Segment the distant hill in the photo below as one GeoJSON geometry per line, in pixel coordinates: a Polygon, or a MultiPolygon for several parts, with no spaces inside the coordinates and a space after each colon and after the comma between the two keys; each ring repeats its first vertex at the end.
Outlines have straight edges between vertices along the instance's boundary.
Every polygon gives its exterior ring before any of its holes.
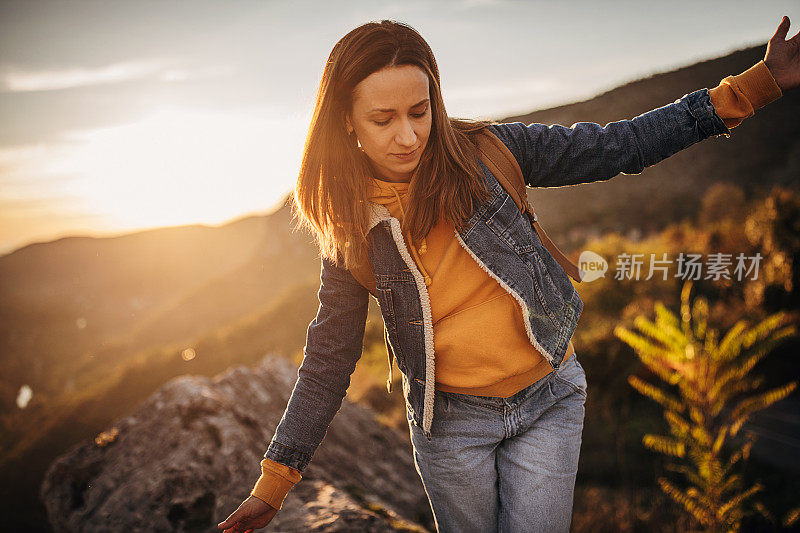
{"type": "Polygon", "coordinates": [[[187,341],[267,302],[282,288],[306,279],[318,269],[312,259],[314,252],[310,238],[289,231],[289,205],[285,205],[267,216],[249,216],[218,227],[196,225],[149,230],[113,237],[69,237],[26,246],[0,258],[0,408],[0,412],[16,409],[15,398],[20,385],[27,384],[34,390],[34,404],[39,397],[50,398],[70,389],[75,374],[99,365],[117,364],[130,354],[168,342],[187,341]]]}
{"type": "MultiPolygon", "coordinates": [[[[663,228],[666,224],[686,218],[695,220],[703,193],[711,184],[722,181],[735,183],[743,187],[749,198],[763,195],[774,183],[797,188],[800,183],[800,93],[793,91],[763,108],[731,130],[731,138],[720,137],[704,140],[645,170],[639,175],[621,175],[606,181],[576,186],[530,189],[529,194],[544,227],[560,247],[581,246],[588,233],[598,234],[611,230],[625,232],[635,228],[644,234],[663,228]]],[[[658,74],[626,84],[585,101],[506,118],[499,121],[571,125],[578,122],[595,122],[602,125],[615,121],[627,119],[671,103],[686,94],[702,88],[714,88],[726,76],[739,74],[764,58],[766,45],[745,49],[669,72],[658,74]]]]}

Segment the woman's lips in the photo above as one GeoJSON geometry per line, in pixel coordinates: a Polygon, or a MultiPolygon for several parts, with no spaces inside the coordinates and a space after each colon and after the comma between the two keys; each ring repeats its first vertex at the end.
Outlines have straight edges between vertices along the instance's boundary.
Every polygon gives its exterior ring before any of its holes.
{"type": "Polygon", "coordinates": [[[409,153],[403,154],[393,154],[391,155],[403,161],[408,161],[413,160],[416,154],[417,150],[417,148],[409,153]]]}

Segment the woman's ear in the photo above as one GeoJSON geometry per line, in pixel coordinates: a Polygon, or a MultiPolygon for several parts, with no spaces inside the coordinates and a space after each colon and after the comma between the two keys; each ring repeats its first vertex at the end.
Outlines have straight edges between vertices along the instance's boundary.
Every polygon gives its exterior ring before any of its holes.
{"type": "Polygon", "coordinates": [[[354,130],[354,129],[350,121],[349,115],[345,114],[344,119],[345,123],[345,127],[348,134],[352,134],[354,130]]]}

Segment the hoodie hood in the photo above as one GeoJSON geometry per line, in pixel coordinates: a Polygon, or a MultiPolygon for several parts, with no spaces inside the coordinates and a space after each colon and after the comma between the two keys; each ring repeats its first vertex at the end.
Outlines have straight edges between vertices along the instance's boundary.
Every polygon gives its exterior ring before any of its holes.
{"type": "MultiPolygon", "coordinates": [[[[369,180],[368,193],[369,200],[375,203],[385,206],[394,217],[399,219],[402,227],[404,226],[405,216],[408,200],[408,191],[410,186],[410,182],[392,182],[372,178],[369,180]]],[[[426,286],[431,285],[431,277],[425,269],[420,258],[427,250],[427,242],[425,238],[422,239],[418,246],[416,245],[408,232],[404,231],[403,233],[413,257],[425,279],[426,286]]]]}

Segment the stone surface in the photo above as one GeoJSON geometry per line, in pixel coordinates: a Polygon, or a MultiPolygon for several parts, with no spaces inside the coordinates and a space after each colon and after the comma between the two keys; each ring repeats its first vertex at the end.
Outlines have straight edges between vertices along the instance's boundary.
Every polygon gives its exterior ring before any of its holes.
{"type": "MultiPolygon", "coordinates": [[[[133,413],[117,421],[93,441],[81,443],[52,463],[40,489],[54,531],[220,531],[215,527],[245,499],[260,474],[259,463],[281,417],[297,376],[297,368],[285,359],[268,355],[255,368],[235,367],[213,378],[185,376],[170,380],[133,413]]],[[[414,467],[408,435],[378,424],[371,409],[345,401],[300,482],[289,493],[284,505],[264,531],[426,531],[413,520],[431,513],[423,488],[414,467]]]]}

